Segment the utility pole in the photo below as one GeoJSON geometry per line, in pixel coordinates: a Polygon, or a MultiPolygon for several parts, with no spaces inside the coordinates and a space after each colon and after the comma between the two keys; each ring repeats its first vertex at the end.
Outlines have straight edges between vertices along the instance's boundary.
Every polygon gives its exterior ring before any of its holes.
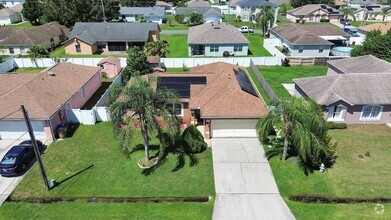
{"type": "Polygon", "coordinates": [[[103,15],[103,22],[106,22],[106,20],[104,6],[103,0],[101,0],[101,4],[103,15]]]}
{"type": "Polygon", "coordinates": [[[48,181],[46,172],[41,158],[40,151],[38,148],[38,146],[35,138],[31,124],[30,119],[26,110],[25,109],[24,105],[21,105],[21,107],[26,123],[30,137],[36,157],[37,161],[39,164],[41,172],[44,182],[47,191],[49,191],[50,190],[49,181],[48,181]]]}

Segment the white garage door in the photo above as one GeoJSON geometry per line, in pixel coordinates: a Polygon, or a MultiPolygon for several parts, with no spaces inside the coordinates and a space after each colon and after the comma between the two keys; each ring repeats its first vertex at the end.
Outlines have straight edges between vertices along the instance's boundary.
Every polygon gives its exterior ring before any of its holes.
{"type": "Polygon", "coordinates": [[[252,119],[239,119],[237,120],[212,120],[211,123],[212,137],[257,137],[256,130],[255,128],[258,120],[252,119]]]}
{"type": "MultiPolygon", "coordinates": [[[[0,139],[4,140],[29,139],[30,139],[29,135],[27,131],[27,127],[24,121],[1,121],[0,124],[0,139]]],[[[39,121],[31,121],[32,125],[36,139],[39,140],[45,140],[46,138],[45,132],[44,129],[43,122],[39,121]]]]}

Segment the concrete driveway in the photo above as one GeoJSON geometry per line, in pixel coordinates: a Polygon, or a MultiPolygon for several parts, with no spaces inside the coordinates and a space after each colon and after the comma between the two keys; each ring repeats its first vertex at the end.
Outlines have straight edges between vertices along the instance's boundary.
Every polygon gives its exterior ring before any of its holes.
{"type": "Polygon", "coordinates": [[[257,138],[212,138],[212,147],[214,174],[216,194],[216,199],[213,214],[213,220],[220,220],[270,219],[294,219],[294,217],[282,198],[279,193],[278,189],[268,162],[264,155],[264,151],[257,138]]]}

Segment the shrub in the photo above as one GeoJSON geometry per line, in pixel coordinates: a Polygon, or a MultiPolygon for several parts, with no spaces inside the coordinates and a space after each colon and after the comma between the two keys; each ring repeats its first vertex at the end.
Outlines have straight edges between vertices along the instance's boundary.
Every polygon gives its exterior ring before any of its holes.
{"type": "Polygon", "coordinates": [[[182,24],[180,23],[184,23],[184,15],[180,14],[175,14],[174,18],[176,22],[182,24]]]}
{"type": "Polygon", "coordinates": [[[296,19],[296,23],[300,23],[300,19],[296,19]]]}
{"type": "Polygon", "coordinates": [[[326,19],[322,18],[321,20],[320,18],[320,22],[329,22],[330,20],[331,19],[326,19]]]}
{"type": "Polygon", "coordinates": [[[106,72],[102,72],[101,75],[102,79],[108,79],[108,76],[106,72]]]}
{"type": "Polygon", "coordinates": [[[328,128],[331,129],[345,129],[347,128],[347,124],[345,123],[339,123],[331,122],[327,122],[328,128]]]}
{"type": "Polygon", "coordinates": [[[182,139],[184,140],[184,149],[186,153],[199,153],[205,150],[206,149],[206,145],[204,141],[204,139],[201,133],[194,125],[190,125],[190,126],[186,128],[182,135],[182,139]]]}

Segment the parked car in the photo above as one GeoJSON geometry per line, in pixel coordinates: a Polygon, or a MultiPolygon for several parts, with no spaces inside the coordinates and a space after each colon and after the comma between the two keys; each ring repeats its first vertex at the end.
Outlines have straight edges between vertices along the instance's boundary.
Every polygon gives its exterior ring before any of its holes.
{"type": "Polygon", "coordinates": [[[349,19],[345,18],[341,18],[340,21],[341,24],[350,25],[351,25],[351,21],[350,23],[349,19]]]}
{"type": "Polygon", "coordinates": [[[26,170],[30,162],[34,159],[35,155],[33,148],[31,146],[21,145],[16,145],[11,148],[5,155],[2,159],[0,163],[0,175],[5,176],[12,176],[21,173],[26,170]]]}
{"type": "MultiPolygon", "coordinates": [[[[18,144],[20,145],[32,147],[33,146],[32,141],[33,140],[26,140],[18,144]]],[[[39,152],[43,152],[43,143],[41,141],[37,140],[36,141],[38,145],[38,149],[41,151],[39,152]]]]}
{"type": "Polygon", "coordinates": [[[358,37],[359,35],[358,36],[358,32],[357,28],[348,28],[344,27],[346,28],[342,28],[343,31],[353,36],[354,37],[358,37]]]}
{"type": "Polygon", "coordinates": [[[243,33],[252,33],[255,31],[247,26],[243,26],[237,29],[243,33]]]}

